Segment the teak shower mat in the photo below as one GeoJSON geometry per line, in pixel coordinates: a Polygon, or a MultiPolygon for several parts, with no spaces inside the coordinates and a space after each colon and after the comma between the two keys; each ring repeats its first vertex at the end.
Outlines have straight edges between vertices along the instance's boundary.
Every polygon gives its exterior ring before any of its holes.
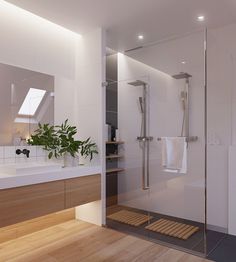
{"type": "Polygon", "coordinates": [[[160,233],[166,235],[173,237],[180,238],[178,239],[186,240],[199,230],[199,227],[188,225],[186,224],[173,221],[164,219],[159,219],[159,220],[145,227],[145,228],[154,232],[160,233]]]}
{"type": "Polygon", "coordinates": [[[139,213],[134,212],[126,210],[122,210],[107,216],[110,219],[123,223],[134,226],[139,226],[149,221],[152,217],[139,213]]]}

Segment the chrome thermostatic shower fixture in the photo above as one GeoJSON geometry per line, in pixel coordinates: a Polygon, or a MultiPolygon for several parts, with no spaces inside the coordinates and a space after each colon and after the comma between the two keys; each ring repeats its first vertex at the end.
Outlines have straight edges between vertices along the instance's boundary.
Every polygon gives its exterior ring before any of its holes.
{"type": "Polygon", "coordinates": [[[153,140],[153,137],[148,136],[147,127],[147,100],[148,84],[145,82],[140,80],[136,80],[136,81],[128,83],[128,84],[133,86],[136,87],[142,87],[143,89],[143,93],[142,97],[139,97],[139,103],[142,117],[141,124],[141,129],[140,136],[137,137],[137,139],[140,143],[140,144],[142,151],[142,186],[143,190],[148,190],[149,188],[149,142],[153,140]]]}
{"type": "Polygon", "coordinates": [[[196,136],[189,136],[189,96],[190,78],[193,76],[185,72],[179,72],[181,73],[171,76],[175,79],[178,80],[185,79],[185,85],[184,89],[181,93],[181,96],[180,94],[183,110],[183,118],[181,132],[181,137],[185,136],[187,142],[195,141],[199,138],[196,136]]]}

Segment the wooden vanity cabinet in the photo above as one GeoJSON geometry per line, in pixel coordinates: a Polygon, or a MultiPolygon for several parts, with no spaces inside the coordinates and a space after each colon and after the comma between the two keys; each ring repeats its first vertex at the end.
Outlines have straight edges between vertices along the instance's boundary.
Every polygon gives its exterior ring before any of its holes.
{"type": "Polygon", "coordinates": [[[96,174],[98,175],[86,176],[78,178],[69,179],[65,181],[65,191],[66,193],[65,198],[65,202],[66,208],[69,208],[102,199],[101,198],[101,174],[96,174]]]}
{"type": "Polygon", "coordinates": [[[2,227],[20,222],[51,213],[65,209],[64,208],[64,181],[56,181],[52,182],[39,184],[9,189],[0,190],[0,227],[2,227]]]}
{"type": "Polygon", "coordinates": [[[2,227],[10,225],[59,211],[101,199],[101,174],[97,174],[93,175],[75,178],[50,182],[32,185],[0,190],[0,227],[2,227]]]}

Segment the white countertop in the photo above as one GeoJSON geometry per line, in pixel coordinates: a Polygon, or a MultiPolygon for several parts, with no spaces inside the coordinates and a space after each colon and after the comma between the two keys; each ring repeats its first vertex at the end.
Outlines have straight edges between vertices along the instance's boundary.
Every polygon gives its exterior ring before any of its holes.
{"type": "Polygon", "coordinates": [[[101,174],[101,166],[79,166],[77,167],[68,167],[62,168],[58,171],[54,171],[36,174],[16,175],[0,173],[0,189],[7,189],[17,187],[42,183],[73,178],[91,175],[96,174],[101,174]]]}

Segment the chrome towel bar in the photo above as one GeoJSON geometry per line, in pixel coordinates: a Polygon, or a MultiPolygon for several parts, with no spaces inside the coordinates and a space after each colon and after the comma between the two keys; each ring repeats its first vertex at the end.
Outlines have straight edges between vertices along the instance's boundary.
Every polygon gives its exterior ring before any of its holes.
{"type": "MultiPolygon", "coordinates": [[[[190,137],[186,137],[186,142],[194,142],[198,140],[198,136],[188,136],[190,137]]],[[[163,139],[160,137],[158,137],[157,140],[160,141],[163,139]]]]}

